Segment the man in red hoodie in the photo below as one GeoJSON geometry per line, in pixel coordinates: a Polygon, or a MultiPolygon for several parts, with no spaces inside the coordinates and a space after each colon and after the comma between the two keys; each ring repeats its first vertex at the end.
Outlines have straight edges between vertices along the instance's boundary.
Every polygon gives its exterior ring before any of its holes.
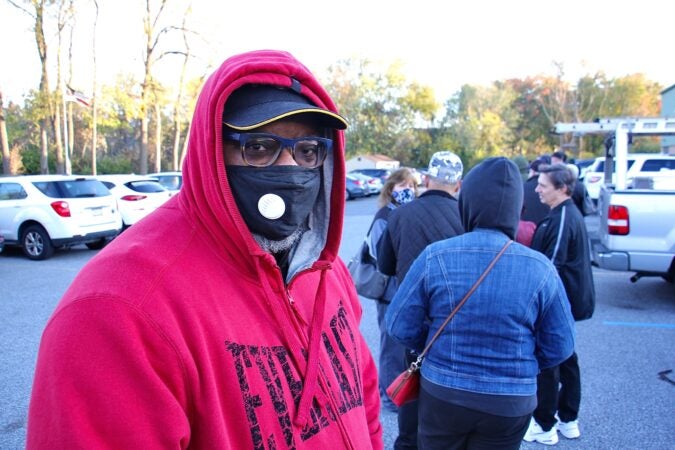
{"type": "Polygon", "coordinates": [[[180,194],[111,243],[81,271],[50,318],[41,341],[29,413],[27,448],[222,449],[325,448],[382,449],[376,368],[359,328],[361,308],[348,271],[338,256],[344,209],[345,179],[343,130],[347,125],[313,75],[287,52],[259,51],[235,56],[225,61],[206,83],[196,105],[180,194]]]}

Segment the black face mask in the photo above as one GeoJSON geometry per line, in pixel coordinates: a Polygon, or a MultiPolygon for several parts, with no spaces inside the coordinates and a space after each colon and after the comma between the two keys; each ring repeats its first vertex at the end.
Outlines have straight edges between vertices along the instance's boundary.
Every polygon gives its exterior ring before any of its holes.
{"type": "Polygon", "coordinates": [[[320,168],[309,169],[295,166],[270,166],[261,168],[246,166],[227,166],[226,170],[229,183],[237,206],[250,231],[272,240],[281,240],[291,235],[308,217],[316,201],[321,185],[320,168]]]}

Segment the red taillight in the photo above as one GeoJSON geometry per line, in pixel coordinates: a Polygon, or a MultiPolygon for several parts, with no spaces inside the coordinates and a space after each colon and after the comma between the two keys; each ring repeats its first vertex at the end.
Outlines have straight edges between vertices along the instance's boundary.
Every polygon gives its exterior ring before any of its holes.
{"type": "Polygon", "coordinates": [[[630,230],[629,223],[629,212],[627,207],[616,205],[610,205],[608,213],[608,233],[611,235],[628,235],[630,230]]]}
{"type": "Polygon", "coordinates": [[[71,217],[71,212],[68,203],[64,201],[57,201],[50,204],[53,209],[59,216],[64,217],[71,217]]]}
{"type": "Polygon", "coordinates": [[[128,195],[121,197],[121,200],[130,201],[138,201],[147,198],[147,196],[143,195],[128,195]]]}

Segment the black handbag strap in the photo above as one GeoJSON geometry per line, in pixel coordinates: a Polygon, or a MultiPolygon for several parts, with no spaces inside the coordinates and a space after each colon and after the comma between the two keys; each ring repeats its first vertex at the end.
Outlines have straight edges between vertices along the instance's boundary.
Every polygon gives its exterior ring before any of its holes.
{"type": "Polygon", "coordinates": [[[507,249],[513,242],[510,239],[493,259],[478,279],[464,296],[462,299],[449,315],[427,344],[422,352],[418,355],[417,360],[412,363],[410,369],[415,370],[419,369],[422,361],[432,345],[437,339],[447,325],[478,287],[489,273],[507,249]]]}
{"type": "Polygon", "coordinates": [[[373,220],[370,225],[362,243],[361,247],[360,247],[357,255],[359,262],[363,263],[368,264],[376,265],[375,260],[371,257],[369,249],[368,241],[373,227],[376,220],[373,220]]]}

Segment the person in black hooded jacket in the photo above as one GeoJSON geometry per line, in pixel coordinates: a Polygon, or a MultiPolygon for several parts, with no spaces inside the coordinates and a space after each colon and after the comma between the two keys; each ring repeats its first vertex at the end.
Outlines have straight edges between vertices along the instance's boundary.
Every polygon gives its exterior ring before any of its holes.
{"type": "MultiPolygon", "coordinates": [[[[554,164],[550,166],[539,166],[540,173],[536,190],[542,202],[552,208],[549,216],[540,222],[534,235],[531,247],[547,256],[554,264],[559,274],[570,302],[573,316],[576,321],[588,319],[593,315],[595,304],[595,293],[591,263],[589,242],[583,216],[571,198],[576,180],[573,173],[563,164],[554,164]]],[[[579,438],[578,415],[581,398],[580,371],[576,352],[571,357],[558,366],[542,371],[538,377],[538,405],[533,415],[533,419],[524,439],[530,442],[535,441],[549,445],[558,441],[556,430],[568,439],[579,438]]]]}

